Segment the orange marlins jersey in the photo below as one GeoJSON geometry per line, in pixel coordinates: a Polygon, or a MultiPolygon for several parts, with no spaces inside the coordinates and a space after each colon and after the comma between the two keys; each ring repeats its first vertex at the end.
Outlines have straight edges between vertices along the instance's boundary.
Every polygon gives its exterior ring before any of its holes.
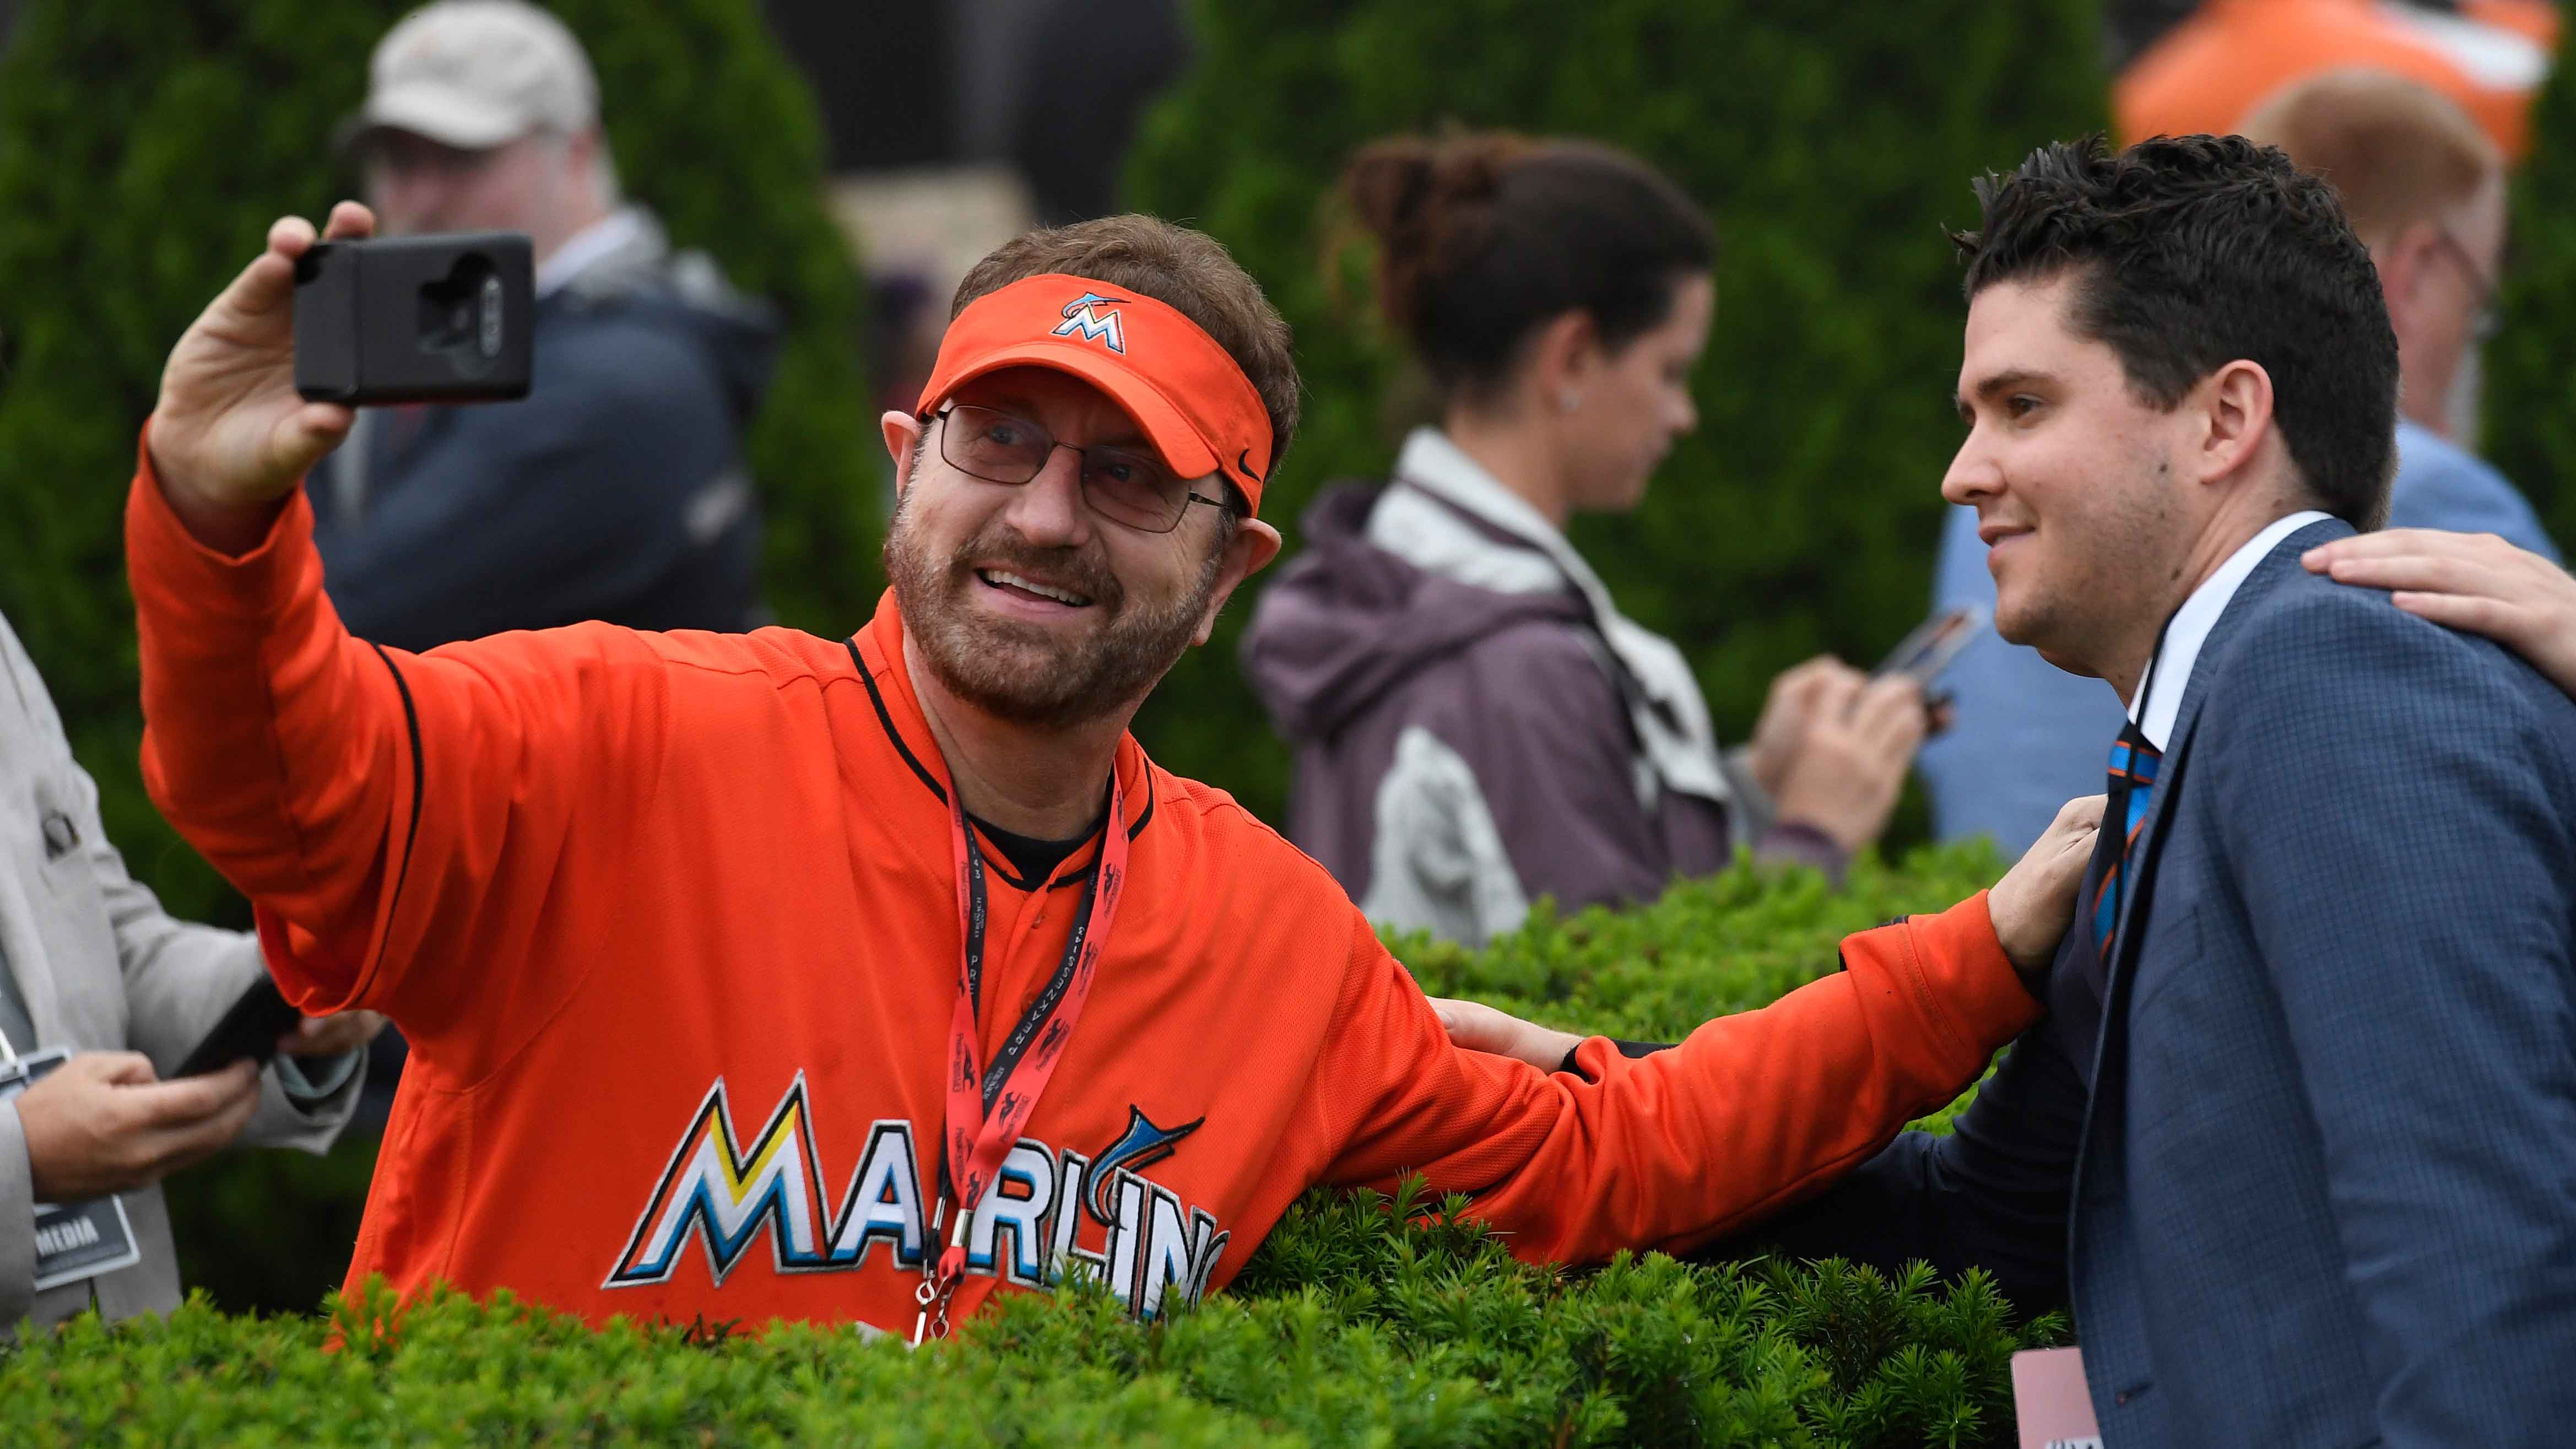
{"type": "MultiPolygon", "coordinates": [[[[141,628],[148,784],[169,818],[253,900],[272,971],[303,1010],[382,1009],[414,1044],[350,1268],[412,1294],[441,1279],[481,1295],[500,1287],[590,1318],[858,1321],[908,1333],[927,1254],[960,938],[944,766],[910,688],[892,602],[849,642],[790,632],[655,635],[599,625],[500,636],[411,656],[350,638],[327,602],[300,495],[259,550],[234,560],[197,547],[169,511],[146,465],[128,500],[128,548],[141,628]]],[[[1419,990],[1328,875],[1222,794],[1158,769],[1126,738],[1115,761],[1129,819],[1129,877],[1087,1006],[971,1226],[959,1318],[1004,1284],[1035,1286],[1086,1263],[1140,1314],[1164,1313],[1226,1283],[1296,1194],[1315,1183],[1391,1185],[1410,1170],[1464,1193],[1531,1259],[1592,1260],[1623,1246],[1687,1247],[1815,1186],[1963,1087],[2035,1012],[1997,946],[1983,901],[1850,938],[1843,971],[1641,1061],[1586,1043],[1587,1080],[1453,1049],[1419,990]]],[[[978,1028],[987,1061],[1056,968],[1098,845],[1038,881],[1015,880],[995,855],[978,1028]]]]}

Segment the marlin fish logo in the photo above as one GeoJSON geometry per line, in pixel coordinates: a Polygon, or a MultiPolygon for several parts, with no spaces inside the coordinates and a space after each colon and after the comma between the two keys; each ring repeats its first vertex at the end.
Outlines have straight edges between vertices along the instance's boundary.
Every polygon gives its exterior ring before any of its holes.
{"type": "Polygon", "coordinates": [[[1087,292],[1066,305],[1062,311],[1064,320],[1050,335],[1102,342],[1112,353],[1124,355],[1122,315],[1114,310],[1099,314],[1094,308],[1126,303],[1130,300],[1087,292]]]}
{"type": "Polygon", "coordinates": [[[1113,1221],[1107,1193],[1119,1170],[1138,1172],[1175,1154],[1178,1142],[1198,1129],[1205,1121],[1204,1116],[1174,1128],[1162,1128],[1151,1122],[1139,1108],[1131,1103],[1129,1123],[1117,1141],[1100,1154],[1090,1168],[1085,1198],[1094,1219],[1105,1224],[1113,1221]]]}

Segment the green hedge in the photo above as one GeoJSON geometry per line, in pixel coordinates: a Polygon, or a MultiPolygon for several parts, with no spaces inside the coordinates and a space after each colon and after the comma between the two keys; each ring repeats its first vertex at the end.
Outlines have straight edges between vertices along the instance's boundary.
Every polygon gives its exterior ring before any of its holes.
{"type": "Polygon", "coordinates": [[[2576,66],[2559,65],[2545,87],[2533,117],[2534,149],[2514,187],[2510,259],[2502,279],[2501,332],[2487,347],[2482,452],[2530,499],[2551,537],[2564,549],[2576,549],[2576,66]]]}
{"type": "Polygon", "coordinates": [[[1379,1199],[1300,1203],[1274,1236],[1274,1253],[1324,1255],[1352,1270],[1335,1284],[1264,1285],[1216,1298],[1176,1321],[1140,1327],[1099,1290],[1008,1296],[944,1347],[915,1356],[897,1342],[799,1326],[757,1334],[620,1324],[600,1333],[500,1297],[486,1307],[449,1296],[395,1317],[381,1294],[335,1305],[334,1318],[227,1319],[198,1300],[174,1316],[109,1331],[87,1320],[0,1361],[0,1440],[21,1446],[246,1442],[326,1446],[393,1443],[1032,1445],[1119,1443],[1210,1445],[2009,1445],[2008,1355],[2061,1333],[2054,1317],[2017,1331],[1986,1284],[1936,1288],[1920,1270],[1896,1282],[1843,1268],[1691,1267],[1657,1256],[1572,1280],[1515,1263],[1492,1238],[1438,1215],[1410,1228],[1379,1199]],[[347,1347],[325,1351],[335,1326],[347,1347]]]}
{"type": "MultiPolygon", "coordinates": [[[[1636,516],[1581,522],[1574,537],[1631,615],[1681,642],[1707,691],[1723,738],[1744,739],[1771,676],[1818,649],[1872,662],[1926,612],[1940,523],[1937,486],[1960,433],[1951,405],[1964,311],[1943,225],[1974,224],[1971,174],[2016,163],[2035,145],[2106,124],[2096,3],[2054,0],[2015,5],[1927,0],[1903,8],[1722,0],[1202,0],[1196,68],[1147,122],[1128,179],[1136,206],[1211,230],[1262,280],[1295,326],[1309,399],[1306,428],[1264,500],[1264,515],[1288,531],[1323,479],[1384,473],[1395,445],[1382,399],[1395,372],[1388,349],[1359,318],[1364,287],[1337,306],[1318,264],[1317,206],[1350,153],[1370,137],[1455,123],[1604,138],[1651,160],[1707,205],[1721,234],[1716,331],[1695,387],[1702,425],[1670,458],[1636,516]]],[[[1289,762],[1236,673],[1235,638],[1248,607],[1234,607],[1214,646],[1191,657],[1148,705],[1139,733],[1173,769],[1224,785],[1266,818],[1281,818],[1289,762]]]]}
{"type": "MultiPolygon", "coordinates": [[[[122,579],[122,485],[168,349],[196,312],[259,247],[267,222],[287,210],[316,216],[354,183],[327,150],[333,124],[359,103],[372,44],[410,6],[407,0],[157,0],[149,6],[34,0],[0,69],[0,445],[0,603],[54,690],[80,758],[100,782],[108,832],[174,912],[241,919],[221,881],[161,823],[140,788],[132,610],[122,579]]],[[[676,0],[643,8],[608,0],[560,0],[554,6],[589,46],[602,84],[606,122],[629,192],[659,210],[678,243],[710,249],[741,286],[780,302],[792,328],[749,453],[769,511],[764,594],[788,621],[837,632],[865,615],[876,589],[877,446],[856,364],[859,293],[846,245],[822,208],[820,129],[804,86],[768,39],[752,0],[676,0]]]]}
{"type": "MultiPolygon", "coordinates": [[[[1088,1295],[1014,1296],[967,1335],[969,1347],[920,1359],[804,1329],[694,1346],[674,1331],[591,1334],[511,1305],[442,1304],[417,1318],[399,1348],[358,1332],[359,1353],[324,1357],[319,1317],[225,1318],[210,1305],[108,1336],[86,1326],[0,1364],[0,1443],[84,1442],[104,1424],[136,1443],[238,1436],[329,1443],[449,1439],[948,1442],[1138,1439],[1176,1443],[1802,1444],[1892,1445],[2009,1443],[2007,1355],[2063,1332],[2054,1317],[2016,1328],[1989,1287],[1774,1264],[1693,1268],[1656,1256],[1584,1275],[1518,1265],[1481,1230],[1365,1197],[1313,1193],[1272,1233],[1230,1291],[1173,1325],[1140,1328],[1088,1295]]],[[[1919,851],[1897,870],[1864,855],[1839,893],[1806,871],[1737,870],[1677,886],[1650,908],[1559,917],[1543,904],[1524,927],[1480,952],[1408,938],[1396,943],[1429,991],[1487,999],[1556,1024],[1643,1038],[1676,1038],[1710,1016],[1759,1006],[1832,966],[1841,936],[1899,914],[1943,908],[1993,880],[2000,862],[1982,845],[1919,851]]],[[[318,1282],[346,1263],[348,1189],[326,1190],[333,1173],[270,1154],[204,1170],[176,1202],[189,1280],[236,1287],[242,1270],[295,1257],[318,1282]]]]}

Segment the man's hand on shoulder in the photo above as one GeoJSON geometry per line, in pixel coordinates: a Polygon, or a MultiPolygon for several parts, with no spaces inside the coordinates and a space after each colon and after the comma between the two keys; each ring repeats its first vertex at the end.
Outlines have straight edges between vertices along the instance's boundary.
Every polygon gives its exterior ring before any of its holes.
{"type": "Polygon", "coordinates": [[[2422,529],[2399,529],[2350,536],[2308,551],[2301,560],[2309,570],[2349,585],[2390,590],[2395,606],[2439,624],[2488,637],[2521,655],[2566,693],[2576,697],[2576,579],[2550,561],[2491,534],[2473,535],[2422,529]]]}
{"type": "Polygon", "coordinates": [[[2027,983],[2045,972],[2074,916],[2078,890],[2091,856],[2107,803],[2107,796],[2093,795],[2068,801],[2045,832],[1989,892],[1988,907],[1996,934],[2005,954],[2027,983]]]}
{"type": "Polygon", "coordinates": [[[1543,1027],[1483,1003],[1464,999],[1430,998],[1430,1003],[1456,1048],[1513,1058],[1544,1072],[1554,1072],[1585,1038],[1579,1034],[1543,1027]]]}
{"type": "MultiPolygon", "coordinates": [[[[264,250],[214,299],[184,333],[168,358],[147,436],[152,466],[173,511],[197,541],[222,552],[244,553],[263,539],[281,500],[347,433],[354,414],[342,405],[306,402],[294,389],[293,312],[296,262],[318,239],[310,222],[290,216],[271,225],[264,250]]],[[[325,236],[331,239],[363,239],[375,229],[372,213],[354,202],[334,207],[325,236]]]]}

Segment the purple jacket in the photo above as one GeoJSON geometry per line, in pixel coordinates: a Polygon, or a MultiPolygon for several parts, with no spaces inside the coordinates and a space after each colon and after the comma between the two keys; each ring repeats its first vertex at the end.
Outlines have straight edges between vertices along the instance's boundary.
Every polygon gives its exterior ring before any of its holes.
{"type": "Polygon", "coordinates": [[[1696,692],[1675,652],[1667,669],[1694,697],[1660,700],[1621,650],[1599,620],[1597,595],[1561,571],[1563,540],[1536,539],[1409,477],[1384,489],[1348,485],[1328,491],[1303,518],[1306,549],[1263,594],[1243,643],[1242,663],[1275,728],[1298,753],[1289,835],[1333,872],[1371,919],[1475,944],[1521,923],[1532,900],[1550,895],[1562,909],[1654,899],[1674,877],[1710,873],[1728,865],[1739,843],[1839,872],[1843,853],[1811,827],[1777,824],[1744,772],[1718,763],[1696,692]],[[1438,541],[1400,553],[1371,541],[1373,512],[1390,497],[1422,517],[1441,516],[1438,541]],[[1503,590],[1462,581],[1460,574],[1526,583],[1557,569],[1559,587],[1503,590]],[[1705,772],[1668,762],[1695,733],[1705,772]]]}

